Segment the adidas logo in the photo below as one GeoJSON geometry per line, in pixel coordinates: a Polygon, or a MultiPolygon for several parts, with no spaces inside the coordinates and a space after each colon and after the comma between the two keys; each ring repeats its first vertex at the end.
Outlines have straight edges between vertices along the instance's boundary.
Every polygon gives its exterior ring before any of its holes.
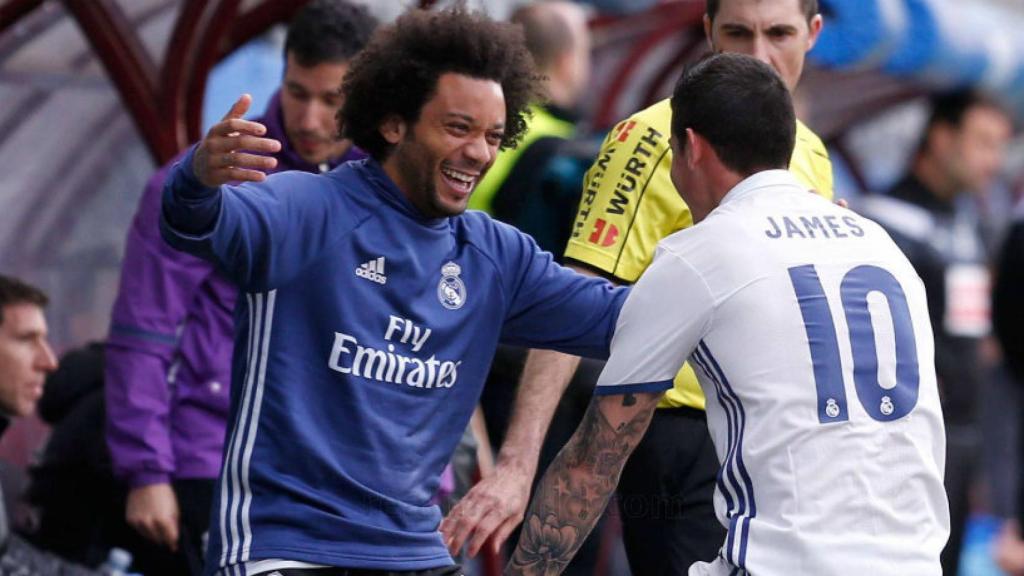
{"type": "Polygon", "coordinates": [[[382,256],[364,263],[355,269],[356,276],[364,278],[383,285],[387,283],[387,278],[385,274],[385,258],[382,256]]]}

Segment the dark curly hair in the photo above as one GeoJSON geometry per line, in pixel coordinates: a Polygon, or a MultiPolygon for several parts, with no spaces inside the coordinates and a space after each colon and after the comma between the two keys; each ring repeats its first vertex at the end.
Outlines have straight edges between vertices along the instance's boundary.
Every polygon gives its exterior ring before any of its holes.
{"type": "Polygon", "coordinates": [[[446,72],[498,82],[503,90],[506,107],[505,132],[500,148],[513,148],[519,143],[527,127],[528,105],[541,98],[542,80],[525,45],[521,28],[511,24],[496,22],[481,14],[469,12],[458,6],[441,11],[412,10],[404,14],[392,25],[380,28],[363,51],[353,59],[343,82],[344,103],[337,115],[339,132],[377,160],[382,162],[393,148],[380,134],[379,127],[388,116],[397,115],[411,125],[418,120],[423,106],[435,93],[439,77],[446,72]]]}

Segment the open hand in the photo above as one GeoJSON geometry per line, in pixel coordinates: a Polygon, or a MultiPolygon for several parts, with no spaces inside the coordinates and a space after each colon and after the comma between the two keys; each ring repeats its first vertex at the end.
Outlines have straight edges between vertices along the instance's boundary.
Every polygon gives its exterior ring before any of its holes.
{"type": "Polygon", "coordinates": [[[250,95],[244,93],[221,120],[211,128],[196,150],[193,157],[193,170],[196,177],[204,186],[215,187],[229,182],[240,181],[262,182],[266,177],[265,172],[276,167],[277,162],[275,158],[259,154],[275,153],[281,149],[281,144],[278,140],[262,137],[266,132],[266,127],[260,123],[243,119],[251,104],[252,99],[250,95]]]}

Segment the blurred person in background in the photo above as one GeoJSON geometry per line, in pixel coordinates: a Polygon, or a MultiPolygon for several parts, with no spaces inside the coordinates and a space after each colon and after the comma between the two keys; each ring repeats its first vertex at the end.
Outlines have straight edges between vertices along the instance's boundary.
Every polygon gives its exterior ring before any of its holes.
{"type": "MultiPolygon", "coordinates": [[[[634,574],[648,576],[683,574],[695,561],[710,561],[717,555],[726,532],[714,514],[713,497],[719,463],[706,426],[705,400],[691,367],[682,368],[672,389],[663,396],[646,435],[625,467],[616,493],[629,563],[634,574]]],[[[668,98],[620,122],[607,136],[598,157],[583,182],[583,193],[565,255],[565,263],[585,273],[602,276],[620,284],[632,284],[650,264],[659,240],[693,224],[690,210],[673,187],[670,176],[672,155],[669,144],[671,110],[668,98]]],[[[551,352],[535,351],[528,357],[518,395],[531,398],[529,413],[513,414],[511,427],[523,432],[505,439],[496,466],[500,472],[476,485],[442,525],[455,549],[468,540],[470,553],[475,553],[493,533],[499,544],[523,518],[531,482],[537,470],[537,453],[556,403],[575,371],[580,359],[551,352]]],[[[711,51],[746,53],[768,64],[781,76],[791,93],[800,81],[806,54],[814,45],[824,24],[816,0],[707,0],[704,28],[711,51]]],[[[795,149],[789,166],[804,186],[830,199],[833,195],[832,168],[822,140],[797,120],[795,149]]]]}
{"type": "Polygon", "coordinates": [[[1013,128],[1012,120],[998,103],[980,94],[965,90],[937,95],[932,100],[932,111],[907,173],[887,194],[866,197],[859,210],[883,225],[910,260],[925,284],[936,343],[936,367],[942,399],[947,438],[945,484],[950,504],[951,535],[941,559],[946,576],[956,575],[964,532],[969,513],[969,491],[979,465],[980,437],[977,400],[987,368],[982,356],[982,345],[991,332],[989,261],[975,212],[959,208],[956,199],[962,194],[986,190],[999,172],[1013,128]]]}
{"type": "MultiPolygon", "coordinates": [[[[49,300],[42,291],[17,279],[0,275],[0,434],[6,429],[12,418],[31,416],[43,392],[46,376],[57,368],[56,358],[47,339],[47,325],[43,310],[49,300]]],[[[0,496],[0,575],[37,576],[87,576],[95,573],[80,566],[68,563],[53,555],[39,550],[10,532],[10,525],[0,496]]]]}
{"type": "MultiPolygon", "coordinates": [[[[106,559],[111,548],[135,549],[141,537],[126,524],[124,516],[126,490],[114,479],[104,433],[105,412],[103,386],[103,342],[94,342],[62,354],[57,370],[47,376],[43,395],[39,401],[37,413],[51,428],[43,451],[30,469],[30,484],[26,497],[38,514],[38,522],[22,532],[35,544],[72,561],[88,565],[98,565],[106,559]]],[[[137,562],[135,568],[145,571],[137,562]]]]}
{"type": "MultiPolygon", "coordinates": [[[[996,335],[1002,348],[1004,361],[1017,385],[1024,386],[1024,200],[1016,208],[1014,219],[1001,251],[996,270],[995,286],[993,292],[993,322],[996,335]]],[[[1015,518],[1006,523],[995,548],[996,560],[1001,568],[1013,576],[1024,575],[1024,539],[1022,539],[1020,526],[1024,524],[1024,469],[1018,463],[1017,480],[1018,495],[1015,518]]],[[[1024,446],[1024,428],[1019,431],[1018,455],[1024,446]]],[[[1018,457],[1018,462],[1024,462],[1024,458],[1018,457]]],[[[1024,405],[1019,410],[1024,413],[1024,405]]]]}
{"type": "MultiPolygon", "coordinates": [[[[198,573],[201,569],[215,481],[220,469],[229,404],[229,388],[237,288],[210,263],[172,249],[160,239],[159,225],[161,191],[173,162],[160,169],[148,182],[127,238],[119,291],[113,308],[106,359],[107,440],[116,474],[130,487],[125,513],[128,522],[149,540],[175,554],[162,564],[166,574],[198,573]]],[[[289,26],[284,50],[285,68],[280,90],[271,100],[260,122],[266,127],[266,135],[283,143],[274,156],[277,170],[323,172],[349,160],[365,156],[337,133],[335,116],[342,103],[341,85],[350,61],[367,42],[377,23],[364,9],[341,0],[315,0],[301,10],[289,26]]]]}
{"type": "Polygon", "coordinates": [[[590,78],[591,64],[590,58],[591,44],[585,9],[576,3],[556,0],[526,5],[513,13],[511,21],[522,26],[527,46],[545,80],[545,101],[532,104],[528,130],[519,147],[500,152],[494,165],[477,187],[470,201],[469,208],[483,210],[500,220],[515,226],[533,237],[541,248],[556,254],[561,253],[569,236],[571,221],[578,199],[578,192],[568,197],[558,197],[558,183],[551,173],[551,165],[564,143],[575,135],[578,105],[590,78]]]}

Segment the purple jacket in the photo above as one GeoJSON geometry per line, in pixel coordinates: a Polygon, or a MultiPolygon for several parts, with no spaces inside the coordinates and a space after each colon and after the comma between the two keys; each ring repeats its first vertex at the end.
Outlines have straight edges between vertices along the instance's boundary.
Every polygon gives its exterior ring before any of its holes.
{"type": "MultiPolygon", "coordinates": [[[[148,182],[128,234],[118,295],[114,304],[106,354],[105,382],[107,417],[107,438],[115,473],[132,487],[168,482],[180,478],[216,478],[219,472],[229,407],[229,390],[233,337],[233,312],[238,290],[207,262],[170,248],[161,239],[158,226],[163,184],[174,161],[161,168],[148,182]]],[[[267,136],[282,141],[282,151],[277,154],[278,170],[319,171],[318,167],[303,160],[289,145],[284,131],[279,96],[274,95],[261,121],[267,126],[267,136]]],[[[354,149],[329,163],[330,167],[366,156],[354,149]]]]}

